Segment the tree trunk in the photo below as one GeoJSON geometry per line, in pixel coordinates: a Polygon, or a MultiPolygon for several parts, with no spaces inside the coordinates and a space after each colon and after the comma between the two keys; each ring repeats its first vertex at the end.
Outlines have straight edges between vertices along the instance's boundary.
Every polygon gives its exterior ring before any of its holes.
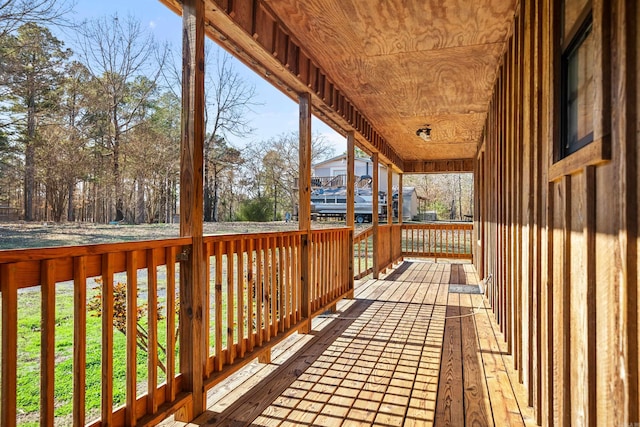
{"type": "Polygon", "coordinates": [[[140,224],[146,222],[145,213],[145,197],[144,192],[145,188],[144,183],[144,178],[138,178],[137,183],[137,196],[136,219],[135,223],[140,224]]]}
{"type": "Polygon", "coordinates": [[[71,222],[75,221],[74,201],[75,195],[75,184],[71,182],[68,186],[68,194],[67,217],[67,221],[71,222]]]}
{"type": "Polygon", "coordinates": [[[35,101],[33,96],[29,97],[27,113],[27,138],[25,152],[25,169],[24,192],[24,219],[27,221],[31,221],[35,219],[34,214],[35,173],[35,101]]]}
{"type": "Polygon", "coordinates": [[[212,221],[217,222],[219,221],[218,214],[219,191],[218,174],[218,169],[216,165],[214,165],[213,170],[213,194],[212,207],[211,205],[212,211],[212,221]]]}

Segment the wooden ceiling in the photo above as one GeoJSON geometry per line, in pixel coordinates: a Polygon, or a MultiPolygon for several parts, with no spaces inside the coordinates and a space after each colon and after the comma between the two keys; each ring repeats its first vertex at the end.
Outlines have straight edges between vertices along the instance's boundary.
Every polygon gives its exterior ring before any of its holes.
{"type": "MultiPolygon", "coordinates": [[[[469,159],[474,157],[480,140],[493,85],[514,17],[517,0],[205,0],[207,30],[209,35],[261,74],[270,76],[276,85],[295,99],[296,93],[309,87],[314,93],[315,112],[337,129],[344,131],[355,128],[361,136],[358,140],[366,149],[374,149],[399,168],[433,160],[469,159]],[[431,141],[425,141],[416,135],[416,130],[426,124],[431,126],[431,141]]],[[[174,0],[160,0],[179,12],[180,5],[174,0]]]]}
{"type": "Polygon", "coordinates": [[[266,0],[267,4],[352,101],[404,160],[467,158],[473,157],[480,139],[499,60],[514,14],[514,0],[381,0],[375,1],[315,0],[266,0]],[[416,130],[425,124],[432,125],[432,141],[426,142],[416,135],[416,130]]]}

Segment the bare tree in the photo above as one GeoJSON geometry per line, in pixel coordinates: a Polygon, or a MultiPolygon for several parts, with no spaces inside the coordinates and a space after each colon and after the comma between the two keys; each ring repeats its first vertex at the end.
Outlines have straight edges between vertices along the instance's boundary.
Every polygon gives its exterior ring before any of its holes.
{"type": "Polygon", "coordinates": [[[0,39],[16,30],[20,26],[27,23],[42,25],[63,24],[67,23],[65,16],[70,12],[73,7],[73,2],[62,0],[4,0],[0,2],[0,39]]]}
{"type": "Polygon", "coordinates": [[[227,167],[242,163],[240,152],[225,142],[227,135],[242,136],[253,132],[246,112],[256,105],[255,96],[255,87],[247,83],[234,68],[231,56],[219,48],[212,52],[210,48],[206,50],[207,64],[207,70],[205,84],[205,124],[208,134],[204,146],[204,194],[205,206],[204,217],[205,221],[218,221],[219,186],[220,173],[227,167]]]}
{"type": "Polygon", "coordinates": [[[157,87],[156,83],[166,59],[168,49],[157,44],[152,34],[144,30],[139,21],[130,16],[124,20],[116,14],[110,17],[106,17],[83,23],[78,41],[79,56],[99,87],[105,100],[105,117],[107,124],[104,128],[106,132],[105,142],[112,158],[113,187],[117,211],[123,208],[124,192],[122,179],[121,154],[121,146],[125,141],[126,136],[140,121],[140,116],[157,87]]]}
{"type": "MultiPolygon", "coordinates": [[[[279,206],[286,211],[293,211],[297,203],[297,191],[295,182],[299,175],[299,138],[297,132],[291,132],[271,139],[254,144],[245,150],[245,157],[253,169],[254,177],[254,186],[258,186],[252,192],[260,197],[265,195],[271,198],[271,202],[274,207],[274,219],[277,215],[277,207],[279,206]],[[250,160],[259,158],[260,162],[250,160]]],[[[312,163],[331,157],[335,150],[328,140],[321,135],[312,136],[312,163]]]]}

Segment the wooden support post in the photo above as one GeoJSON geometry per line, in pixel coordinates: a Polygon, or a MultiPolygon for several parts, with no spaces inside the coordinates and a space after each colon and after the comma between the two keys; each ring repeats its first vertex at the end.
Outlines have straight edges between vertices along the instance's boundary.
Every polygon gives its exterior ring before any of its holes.
{"type": "Polygon", "coordinates": [[[398,196],[398,201],[397,205],[398,213],[398,224],[402,224],[403,220],[403,175],[401,172],[399,175],[398,196]]]}
{"type": "Polygon", "coordinates": [[[183,377],[182,389],[192,392],[191,404],[178,411],[175,419],[188,422],[206,410],[206,398],[203,382],[204,368],[208,350],[204,347],[205,332],[204,313],[207,309],[205,299],[205,276],[203,244],[203,154],[204,128],[204,2],[200,0],[183,0],[183,64],[181,142],[180,235],[184,237],[192,237],[192,246],[187,260],[182,262],[180,270],[180,367],[183,377]]]}
{"type": "Polygon", "coordinates": [[[355,170],[354,166],[355,162],[355,135],[353,131],[347,132],[347,208],[346,225],[351,229],[347,243],[348,271],[348,291],[347,298],[354,298],[354,245],[353,240],[354,236],[355,204],[355,170]]]}
{"type": "Polygon", "coordinates": [[[258,355],[258,362],[261,363],[266,364],[270,364],[271,362],[271,348],[268,348],[268,349],[264,351],[258,355]]]}
{"type": "Polygon", "coordinates": [[[378,197],[379,177],[379,170],[378,153],[374,152],[372,156],[373,168],[372,197],[372,218],[373,240],[372,259],[373,257],[373,278],[378,280],[379,274],[379,262],[378,258],[379,240],[379,232],[378,228],[379,224],[379,201],[378,197]]]}
{"type": "Polygon", "coordinates": [[[393,176],[392,163],[387,166],[387,224],[390,225],[393,223],[393,201],[392,197],[393,193],[393,176]]]}
{"type": "Polygon", "coordinates": [[[299,224],[299,229],[306,232],[302,237],[300,253],[300,276],[301,314],[303,319],[309,319],[309,321],[304,323],[305,327],[299,332],[308,333],[311,328],[311,324],[310,320],[311,312],[310,286],[311,286],[310,262],[311,228],[311,185],[311,97],[309,93],[304,93],[299,96],[299,139],[299,206],[298,210],[299,224]]]}

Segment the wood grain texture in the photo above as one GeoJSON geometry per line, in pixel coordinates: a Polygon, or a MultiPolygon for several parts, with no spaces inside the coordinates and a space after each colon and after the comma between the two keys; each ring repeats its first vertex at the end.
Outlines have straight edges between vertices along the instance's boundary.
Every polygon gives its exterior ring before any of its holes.
{"type": "Polygon", "coordinates": [[[204,366],[208,350],[204,347],[206,330],[204,310],[209,306],[206,302],[205,264],[202,238],[203,208],[203,175],[204,102],[204,2],[196,0],[184,0],[182,4],[182,31],[183,35],[182,48],[182,96],[181,149],[180,235],[193,237],[192,245],[190,254],[180,267],[180,369],[183,375],[184,389],[192,393],[192,402],[177,414],[177,419],[189,420],[205,410],[206,402],[203,384],[204,366]]]}
{"type": "Polygon", "coordinates": [[[73,259],[74,266],[73,269],[74,295],[73,299],[74,309],[73,364],[74,371],[73,378],[73,427],[83,427],[85,424],[85,415],[86,377],[85,373],[86,367],[86,288],[86,273],[84,257],[77,257],[73,259]]]}
{"type": "Polygon", "coordinates": [[[54,262],[50,260],[42,261],[42,274],[41,287],[42,291],[41,300],[41,314],[42,318],[41,323],[41,360],[40,415],[40,419],[41,425],[53,425],[54,421],[55,399],[55,359],[56,355],[55,348],[56,301],[55,297],[54,262]]]}
{"type": "Polygon", "coordinates": [[[375,8],[365,3],[352,3],[327,0],[316,0],[303,3],[291,1],[264,1],[286,26],[348,97],[356,102],[358,108],[405,160],[415,160],[423,158],[448,158],[451,144],[471,141],[460,157],[470,157],[478,144],[499,56],[502,51],[513,13],[515,2],[486,1],[471,3],[463,1],[448,2],[445,9],[438,1],[416,2],[389,1],[375,8]],[[426,148],[415,134],[416,129],[427,122],[433,124],[433,141],[439,144],[424,151],[415,147],[426,148]],[[446,117],[456,113],[455,119],[446,117]],[[472,121],[467,125],[467,114],[472,121]]]}
{"type": "Polygon", "coordinates": [[[132,251],[127,253],[127,270],[126,313],[126,331],[130,331],[126,336],[126,356],[127,360],[126,381],[126,398],[125,421],[129,426],[135,426],[137,422],[136,409],[137,393],[137,323],[138,319],[137,315],[138,305],[137,301],[138,287],[137,252],[132,251]],[[135,330],[136,333],[130,333],[135,330]]]}

